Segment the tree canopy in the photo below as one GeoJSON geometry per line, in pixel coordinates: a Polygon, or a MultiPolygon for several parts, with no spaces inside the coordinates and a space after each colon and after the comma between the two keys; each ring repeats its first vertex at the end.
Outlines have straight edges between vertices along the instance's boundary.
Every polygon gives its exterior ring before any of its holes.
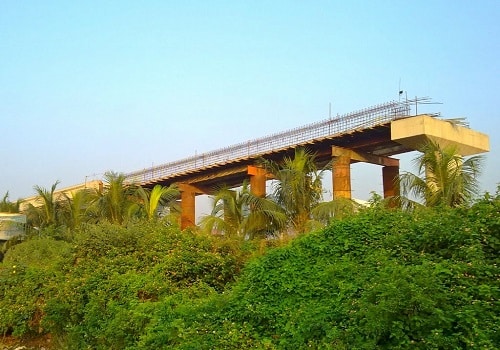
{"type": "Polygon", "coordinates": [[[466,204],[471,204],[473,200],[479,193],[478,179],[482,166],[482,156],[473,156],[466,159],[458,154],[455,146],[451,145],[443,147],[434,142],[430,141],[420,148],[421,154],[414,160],[418,173],[414,174],[409,172],[405,172],[400,175],[399,182],[402,193],[406,198],[413,196],[418,200],[422,200],[424,205],[432,207],[442,205],[454,207],[466,204]]]}

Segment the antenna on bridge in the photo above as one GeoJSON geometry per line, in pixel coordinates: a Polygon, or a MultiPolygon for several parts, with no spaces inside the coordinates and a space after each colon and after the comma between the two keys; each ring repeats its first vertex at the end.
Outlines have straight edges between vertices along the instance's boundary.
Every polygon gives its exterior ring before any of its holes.
{"type": "Polygon", "coordinates": [[[401,78],[399,79],[398,92],[398,102],[401,103],[401,98],[404,92],[405,96],[405,102],[404,102],[408,107],[408,102],[407,91],[401,89],[401,78]]]}
{"type": "Polygon", "coordinates": [[[329,104],[329,119],[331,119],[331,101],[329,104]]]}
{"type": "Polygon", "coordinates": [[[399,98],[398,102],[401,102],[401,95],[402,95],[404,91],[402,90],[401,89],[401,78],[399,78],[398,93],[398,98],[399,98]]]}

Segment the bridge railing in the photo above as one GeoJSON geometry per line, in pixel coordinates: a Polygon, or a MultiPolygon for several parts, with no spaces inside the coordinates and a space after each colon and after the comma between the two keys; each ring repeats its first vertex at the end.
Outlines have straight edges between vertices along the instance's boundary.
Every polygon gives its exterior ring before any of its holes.
{"type": "Polygon", "coordinates": [[[403,102],[392,101],[340,116],[336,118],[325,120],[253,140],[236,144],[231,146],[146,169],[126,174],[126,182],[143,184],[168,178],[172,176],[190,172],[242,159],[255,158],[271,152],[292,147],[316,140],[328,138],[351,131],[365,129],[397,119],[406,117],[410,115],[411,105],[427,99],[416,99],[403,102]]]}

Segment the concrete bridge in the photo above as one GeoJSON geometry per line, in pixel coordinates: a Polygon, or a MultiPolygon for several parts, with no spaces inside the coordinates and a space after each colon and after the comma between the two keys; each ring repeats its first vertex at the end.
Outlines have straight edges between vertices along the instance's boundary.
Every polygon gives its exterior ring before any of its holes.
{"type": "Polygon", "coordinates": [[[191,157],[127,174],[127,182],[149,187],[159,184],[166,186],[177,183],[181,191],[181,228],[195,225],[195,196],[201,194],[211,194],[216,187],[224,184],[230,187],[236,187],[249,179],[251,191],[257,196],[265,196],[266,182],[270,177],[263,168],[259,167],[258,160],[264,158],[279,161],[286,156],[292,156],[296,147],[304,147],[316,153],[319,166],[326,164],[333,159],[332,174],[333,198],[351,198],[350,164],[356,162],[364,162],[381,165],[383,184],[384,198],[399,194],[394,181],[399,172],[399,160],[391,156],[415,150],[427,140],[431,139],[442,145],[456,144],[460,153],[465,156],[489,151],[489,141],[488,136],[456,123],[452,120],[440,120],[437,114],[417,115],[418,105],[430,103],[428,98],[416,98],[403,102],[393,101],[311,124],[191,157]],[[415,115],[411,115],[414,107],[415,115]]]}

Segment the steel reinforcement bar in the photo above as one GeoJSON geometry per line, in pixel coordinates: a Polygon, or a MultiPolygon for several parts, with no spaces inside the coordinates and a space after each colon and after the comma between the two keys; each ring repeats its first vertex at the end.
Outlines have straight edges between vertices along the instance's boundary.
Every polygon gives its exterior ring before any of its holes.
{"type": "Polygon", "coordinates": [[[309,142],[326,138],[330,138],[343,133],[364,129],[409,116],[412,104],[425,103],[429,98],[417,98],[403,102],[392,101],[346,114],[336,118],[325,120],[253,140],[241,143],[224,148],[156,166],[146,169],[126,174],[126,183],[145,184],[168,179],[174,176],[191,172],[244,159],[252,159],[269,153],[296,146],[309,142]]]}

